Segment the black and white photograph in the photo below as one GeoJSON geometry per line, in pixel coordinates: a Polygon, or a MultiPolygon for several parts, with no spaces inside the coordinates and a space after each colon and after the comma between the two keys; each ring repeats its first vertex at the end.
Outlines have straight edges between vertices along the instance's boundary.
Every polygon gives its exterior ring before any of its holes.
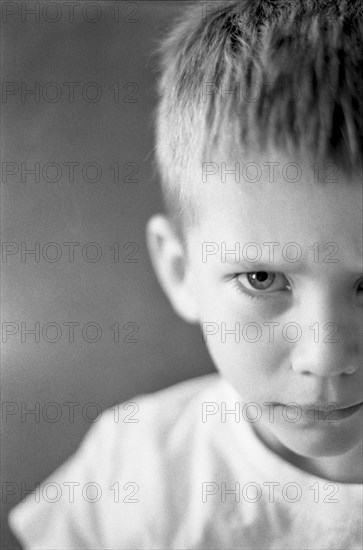
{"type": "Polygon", "coordinates": [[[0,550],[361,550],[363,544],[363,2],[359,0],[1,0],[1,484],[0,550]]]}

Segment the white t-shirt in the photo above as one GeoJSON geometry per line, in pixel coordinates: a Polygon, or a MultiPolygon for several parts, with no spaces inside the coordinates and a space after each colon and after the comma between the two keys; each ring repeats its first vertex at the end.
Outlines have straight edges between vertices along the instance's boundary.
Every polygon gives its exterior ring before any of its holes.
{"type": "Polygon", "coordinates": [[[77,452],[43,483],[38,491],[12,510],[10,514],[10,525],[25,547],[33,549],[190,549],[362,549],[362,485],[333,483],[300,470],[269,450],[256,436],[251,422],[246,420],[242,408],[237,415],[223,413],[236,408],[240,398],[230,384],[218,375],[213,374],[179,384],[151,395],[136,397],[132,403],[105,411],[89,431],[77,452]]]}

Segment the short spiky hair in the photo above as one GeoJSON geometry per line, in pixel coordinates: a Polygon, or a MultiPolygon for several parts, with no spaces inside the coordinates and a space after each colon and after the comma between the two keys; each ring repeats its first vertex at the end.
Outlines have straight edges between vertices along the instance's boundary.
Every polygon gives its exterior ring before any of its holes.
{"type": "Polygon", "coordinates": [[[361,163],[362,139],[362,58],[363,10],[361,0],[241,0],[220,2],[197,2],[184,8],[184,13],[162,44],[159,87],[160,99],[156,116],[156,160],[162,180],[162,189],[168,212],[176,223],[183,217],[193,221],[191,187],[199,184],[190,179],[192,165],[206,159],[218,144],[220,136],[243,151],[256,152],[266,150],[271,145],[285,152],[311,156],[320,161],[332,160],[349,175],[354,173],[361,163]]]}

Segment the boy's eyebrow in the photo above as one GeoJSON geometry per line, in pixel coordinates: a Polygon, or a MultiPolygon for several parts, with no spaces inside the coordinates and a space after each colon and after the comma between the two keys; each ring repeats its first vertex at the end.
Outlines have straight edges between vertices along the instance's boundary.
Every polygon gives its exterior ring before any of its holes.
{"type": "MultiPolygon", "coordinates": [[[[202,247],[202,259],[203,263],[207,263],[212,257],[212,261],[229,266],[243,266],[250,270],[279,271],[301,271],[307,269],[308,265],[315,259],[313,246],[311,250],[305,249],[297,243],[291,242],[281,247],[280,243],[274,242],[264,242],[263,247],[254,241],[243,245],[237,241],[234,241],[234,246],[228,245],[224,242],[220,243],[212,242],[203,242],[202,247]],[[309,253],[311,257],[309,260],[309,253]]],[[[337,263],[339,259],[333,259],[333,263],[337,263]]]]}
{"type": "Polygon", "coordinates": [[[221,260],[220,263],[232,266],[242,266],[248,268],[249,271],[277,271],[281,272],[288,271],[295,271],[301,270],[302,267],[306,267],[307,263],[302,259],[298,260],[295,262],[281,260],[277,261],[278,260],[274,259],[270,262],[260,260],[256,261],[253,261],[242,258],[238,260],[229,259],[221,260]],[[300,269],[297,267],[300,266],[300,269]]]}
{"type": "MultiPolygon", "coordinates": [[[[233,258],[222,258],[219,255],[218,262],[229,266],[240,266],[251,272],[262,271],[291,272],[303,272],[308,271],[310,265],[316,266],[319,263],[323,265],[330,265],[334,266],[344,261],[334,258],[338,261],[325,262],[321,260],[319,262],[315,262],[312,253],[311,256],[307,258],[302,257],[295,262],[280,258],[281,259],[272,258],[271,262],[262,260],[252,261],[242,257],[233,261],[233,258]]],[[[351,265],[345,263],[344,266],[347,273],[356,274],[357,278],[363,275],[363,265],[362,260],[356,264],[354,263],[351,265]]]]}

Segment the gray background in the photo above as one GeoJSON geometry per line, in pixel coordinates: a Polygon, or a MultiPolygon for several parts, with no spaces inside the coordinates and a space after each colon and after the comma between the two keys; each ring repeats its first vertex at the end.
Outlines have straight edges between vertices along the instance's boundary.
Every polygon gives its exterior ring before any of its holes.
{"type": "MultiPolygon", "coordinates": [[[[30,166],[40,162],[40,182],[29,175],[23,183],[18,173],[3,179],[2,206],[2,241],[31,246],[57,242],[63,254],[57,262],[48,261],[55,253],[55,247],[48,249],[48,260],[41,255],[38,264],[31,255],[22,263],[20,252],[2,260],[3,298],[1,323],[25,323],[29,329],[38,321],[41,328],[54,321],[62,327],[62,334],[58,342],[51,343],[41,334],[38,344],[30,334],[21,342],[20,332],[2,343],[3,353],[1,388],[3,407],[12,407],[14,415],[2,416],[2,483],[15,483],[16,494],[2,498],[2,548],[19,548],[6,526],[6,514],[20,500],[20,483],[30,488],[47,476],[75,450],[95,415],[96,408],[86,404],[93,402],[103,409],[142,393],[154,391],[190,377],[199,376],[213,370],[198,328],[188,325],[176,317],[158,285],[147,256],[144,233],[145,224],[150,215],[161,210],[160,194],[152,163],[153,138],[152,115],[155,104],[155,58],[151,54],[182,2],[120,2],[119,23],[113,17],[115,2],[96,2],[103,15],[98,21],[90,22],[98,14],[89,2],[80,2],[71,23],[63,2],[57,2],[62,10],[61,20],[51,23],[56,14],[53,7],[36,21],[30,14],[22,22],[20,12],[3,21],[2,49],[3,81],[19,87],[19,92],[2,98],[2,164],[13,162],[20,172],[22,162],[30,166]],[[103,328],[99,342],[91,343],[82,339],[81,328],[91,321],[103,328]],[[102,252],[100,260],[93,263],[82,257],[82,247],[89,242],[98,242],[102,252]],[[79,170],[88,162],[98,163],[102,170],[101,180],[91,183],[79,170]],[[82,90],[88,82],[96,82],[102,91],[100,101],[93,102],[83,97],[82,90]],[[122,327],[127,321],[139,325],[138,343],[122,342],[128,331],[122,327]],[[36,80],[40,87],[39,102],[33,96],[21,97],[21,86],[34,87],[36,80]],[[57,174],[51,166],[44,179],[41,171],[47,163],[56,163],[62,167],[60,181],[52,182],[57,174]],[[78,162],[74,182],[70,182],[64,162],[78,162]],[[125,261],[132,248],[122,249],[130,241],[140,247],[131,264],[125,261]],[[122,181],[132,168],[124,165],[131,162],[137,165],[136,182],[122,181]],[[75,341],[71,343],[64,322],[80,322],[75,329],[75,341]],[[39,402],[40,416],[21,416],[21,407],[31,409],[39,402]],[[64,242],[80,242],[70,263],[64,242]],[[78,82],[72,103],[63,82],[78,82]],[[76,402],[74,422],[70,422],[65,402],[76,402]],[[121,260],[115,263],[110,246],[119,242],[121,260]],[[120,182],[115,181],[109,167],[117,162],[120,168],[120,182]],[[120,322],[120,342],[116,344],[110,327],[120,322]],[[61,417],[54,423],[55,408],[46,408],[52,401],[60,407],[61,417]],[[110,87],[119,82],[120,98],[117,104],[110,87]],[[56,87],[44,87],[55,82],[61,89],[61,97],[54,102],[56,87]],[[81,11],[85,3],[90,5],[83,16],[81,11]]],[[[96,87],[86,89],[92,99],[96,87]]],[[[90,258],[96,250],[92,247],[86,250],[90,258]]],[[[55,338],[55,332],[49,329],[48,339],[55,338]]],[[[47,2],[38,2],[41,10],[47,2]]],[[[96,333],[89,329],[90,339],[96,333]]],[[[35,2],[25,2],[34,8],[35,2]]],[[[92,178],[96,172],[86,172],[92,178]]]]}

